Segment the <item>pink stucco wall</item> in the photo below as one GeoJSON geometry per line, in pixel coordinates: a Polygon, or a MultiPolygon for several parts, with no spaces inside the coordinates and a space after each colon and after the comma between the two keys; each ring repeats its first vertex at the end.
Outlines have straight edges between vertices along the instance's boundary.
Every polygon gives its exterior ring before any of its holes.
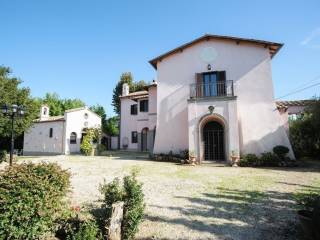
{"type": "MultiPolygon", "coordinates": [[[[226,71],[227,80],[234,80],[234,90],[237,97],[238,136],[230,136],[238,139],[241,153],[261,153],[265,151],[271,151],[274,146],[279,144],[287,146],[291,149],[290,143],[283,127],[281,123],[279,114],[274,103],[274,95],[271,71],[271,61],[268,49],[260,45],[249,44],[241,42],[239,45],[235,41],[215,40],[210,40],[201,42],[163,59],[157,65],[157,79],[158,83],[157,102],[157,132],[155,142],[154,153],[170,152],[168,151],[178,152],[189,147],[190,133],[188,119],[188,114],[189,84],[195,83],[195,73],[206,72],[207,64],[202,61],[199,54],[204,47],[211,47],[215,48],[218,54],[217,58],[210,63],[213,71],[226,71]]],[[[293,158],[292,150],[290,153],[293,158]]]]}

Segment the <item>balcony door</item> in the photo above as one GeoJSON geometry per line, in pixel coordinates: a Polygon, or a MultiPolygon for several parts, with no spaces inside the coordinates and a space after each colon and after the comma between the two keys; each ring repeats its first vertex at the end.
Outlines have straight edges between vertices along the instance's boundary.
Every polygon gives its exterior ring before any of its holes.
{"type": "Polygon", "coordinates": [[[204,97],[217,96],[217,86],[218,72],[206,72],[208,73],[203,73],[203,91],[204,97]]]}
{"type": "Polygon", "coordinates": [[[194,89],[196,96],[197,97],[211,97],[222,96],[226,96],[227,92],[226,76],[226,72],[224,71],[214,71],[210,72],[198,73],[196,75],[196,84],[194,89]]]}

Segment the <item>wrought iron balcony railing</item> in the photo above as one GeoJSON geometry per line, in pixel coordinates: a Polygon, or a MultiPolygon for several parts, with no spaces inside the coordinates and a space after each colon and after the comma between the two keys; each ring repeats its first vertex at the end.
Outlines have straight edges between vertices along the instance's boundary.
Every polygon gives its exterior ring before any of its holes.
{"type": "Polygon", "coordinates": [[[214,83],[204,84],[191,84],[190,87],[190,97],[191,99],[213,97],[230,97],[234,96],[233,80],[228,80],[226,81],[218,81],[214,83]]]}

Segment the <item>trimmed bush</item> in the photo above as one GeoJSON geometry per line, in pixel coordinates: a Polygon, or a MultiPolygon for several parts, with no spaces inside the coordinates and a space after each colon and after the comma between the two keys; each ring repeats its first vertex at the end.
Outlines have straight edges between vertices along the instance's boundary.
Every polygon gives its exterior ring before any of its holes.
{"type": "Polygon", "coordinates": [[[57,164],[48,163],[35,164],[30,163],[26,164],[16,165],[6,168],[0,175],[0,239],[38,239],[47,233],[52,231],[55,225],[55,220],[57,219],[62,208],[63,200],[70,186],[70,174],[66,171],[61,169],[57,164]]]}
{"type": "Polygon", "coordinates": [[[60,239],[73,240],[93,240],[102,239],[102,235],[97,225],[94,220],[88,219],[81,219],[77,213],[74,217],[74,214],[69,214],[69,216],[65,219],[60,220],[60,227],[57,232],[56,237],[60,239]]]}
{"type": "Polygon", "coordinates": [[[262,166],[268,166],[270,167],[275,166],[279,166],[280,160],[277,155],[271,152],[264,152],[266,153],[262,153],[260,158],[260,162],[262,166]]]}
{"type": "Polygon", "coordinates": [[[189,159],[189,150],[187,149],[180,151],[180,157],[183,159],[189,159]]]}
{"type": "Polygon", "coordinates": [[[240,160],[238,164],[240,165],[238,166],[245,167],[254,166],[258,166],[260,165],[260,161],[258,157],[254,154],[247,154],[243,156],[240,160]]]}
{"type": "Polygon", "coordinates": [[[138,227],[143,218],[144,211],[145,207],[144,200],[144,195],[142,191],[142,184],[137,181],[135,172],[132,172],[131,175],[123,177],[123,185],[121,186],[119,178],[114,180],[108,184],[104,184],[100,186],[100,191],[104,196],[104,203],[107,209],[107,214],[108,220],[111,216],[112,204],[118,201],[124,201],[124,215],[122,225],[122,239],[133,239],[138,230],[138,227]]]}
{"type": "Polygon", "coordinates": [[[8,161],[7,160],[6,157],[7,159],[7,154],[6,150],[0,150],[0,163],[8,161]]]}
{"type": "Polygon", "coordinates": [[[283,160],[289,152],[289,148],[285,146],[279,145],[277,147],[276,145],[273,149],[273,152],[281,159],[283,160]]]}
{"type": "Polygon", "coordinates": [[[107,147],[103,144],[99,144],[97,147],[98,153],[103,153],[101,152],[107,151],[107,147]]]}

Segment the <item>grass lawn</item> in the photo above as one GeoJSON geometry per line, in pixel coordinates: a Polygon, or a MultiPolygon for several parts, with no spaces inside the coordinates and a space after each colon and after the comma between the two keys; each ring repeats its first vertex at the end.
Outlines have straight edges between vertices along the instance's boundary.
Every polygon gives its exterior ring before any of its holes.
{"type": "Polygon", "coordinates": [[[144,222],[141,224],[137,239],[239,239],[247,240],[254,239],[301,239],[301,235],[295,212],[294,193],[307,189],[320,190],[320,162],[309,164],[304,167],[294,168],[237,168],[227,167],[221,164],[207,164],[195,167],[170,163],[151,161],[135,154],[117,154],[113,153],[112,157],[57,156],[35,158],[34,161],[57,161],[63,168],[70,169],[72,176],[72,191],[70,198],[73,204],[95,208],[100,207],[98,186],[105,180],[110,181],[115,177],[120,177],[128,173],[134,168],[140,171],[139,179],[143,182],[146,202],[146,214],[144,222]]]}

